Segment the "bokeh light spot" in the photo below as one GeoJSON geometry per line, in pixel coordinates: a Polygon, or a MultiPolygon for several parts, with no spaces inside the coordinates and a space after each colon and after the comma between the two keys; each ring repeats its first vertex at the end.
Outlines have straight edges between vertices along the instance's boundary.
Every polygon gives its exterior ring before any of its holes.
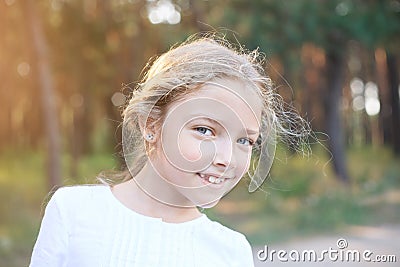
{"type": "Polygon", "coordinates": [[[28,75],[29,75],[30,71],[30,67],[29,63],[25,62],[20,62],[22,63],[18,64],[17,69],[18,74],[22,77],[24,77],[28,75]]]}

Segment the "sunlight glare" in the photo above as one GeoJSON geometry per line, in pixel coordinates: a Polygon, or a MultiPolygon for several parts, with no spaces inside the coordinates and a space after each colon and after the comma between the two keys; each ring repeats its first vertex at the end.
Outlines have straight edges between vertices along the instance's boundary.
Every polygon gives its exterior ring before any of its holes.
{"type": "Polygon", "coordinates": [[[365,101],[365,107],[366,113],[370,116],[374,116],[378,114],[379,114],[380,110],[380,103],[378,99],[376,98],[367,98],[365,101]]]}
{"type": "Polygon", "coordinates": [[[161,0],[154,4],[152,3],[155,1],[151,1],[148,6],[148,17],[151,23],[154,24],[158,24],[162,23],[167,24],[176,24],[180,23],[181,19],[181,15],[179,11],[171,2],[170,0],[161,0]]]}
{"type": "Polygon", "coordinates": [[[4,1],[7,6],[10,6],[14,4],[15,2],[15,0],[6,0],[4,1]]]}
{"type": "Polygon", "coordinates": [[[363,92],[364,88],[364,84],[362,80],[360,78],[356,77],[351,80],[350,85],[351,91],[353,98],[358,95],[361,95],[363,92]]]}
{"type": "Polygon", "coordinates": [[[29,63],[25,62],[20,62],[22,63],[18,64],[17,69],[18,74],[22,77],[23,77],[27,76],[30,72],[30,67],[29,63]]]}
{"type": "Polygon", "coordinates": [[[359,95],[354,98],[352,102],[352,106],[354,111],[360,111],[364,109],[365,105],[364,97],[359,95]]]}
{"type": "Polygon", "coordinates": [[[365,86],[365,93],[364,91],[365,99],[365,108],[366,112],[369,116],[373,116],[377,115],[380,111],[380,104],[377,85],[373,82],[367,82],[365,86]]]}

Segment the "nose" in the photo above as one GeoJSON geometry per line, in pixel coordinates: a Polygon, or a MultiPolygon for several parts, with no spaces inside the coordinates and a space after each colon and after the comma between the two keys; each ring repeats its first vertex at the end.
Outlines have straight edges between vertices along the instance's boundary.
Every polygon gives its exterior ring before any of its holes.
{"type": "Polygon", "coordinates": [[[215,143],[216,147],[216,152],[214,162],[213,162],[215,166],[226,169],[228,168],[230,169],[234,167],[235,167],[235,159],[233,151],[233,147],[232,143],[228,140],[222,140],[220,141],[215,143]]]}

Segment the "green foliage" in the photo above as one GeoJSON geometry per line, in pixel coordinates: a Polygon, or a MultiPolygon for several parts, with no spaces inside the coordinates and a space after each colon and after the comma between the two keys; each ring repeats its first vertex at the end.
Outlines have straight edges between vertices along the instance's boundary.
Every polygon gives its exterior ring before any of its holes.
{"type": "MultiPolygon", "coordinates": [[[[202,24],[206,29],[227,32],[228,38],[235,39],[234,35],[249,49],[257,48],[266,53],[268,59],[272,55],[280,58],[286,72],[296,72],[298,76],[304,76],[304,66],[301,60],[301,50],[304,44],[312,43],[325,51],[333,50],[344,51],[349,40],[355,40],[372,50],[378,46],[397,51],[400,33],[400,2],[396,0],[391,1],[335,0],[326,1],[304,0],[289,1],[261,0],[250,1],[242,0],[219,0],[217,5],[210,1],[193,1],[196,5],[196,10],[186,1],[175,0],[174,3],[181,7],[182,22],[177,25],[152,25],[147,18],[146,0],[135,1],[101,1],[94,5],[89,4],[90,1],[38,1],[38,10],[44,26],[48,43],[52,70],[54,76],[56,94],[58,98],[57,105],[63,118],[60,123],[62,133],[82,136],[82,148],[91,142],[87,140],[95,130],[95,123],[105,117],[116,120],[117,108],[107,106],[113,93],[122,90],[122,84],[136,82],[147,59],[165,50],[171,45],[183,40],[191,34],[200,30],[196,23],[202,24]],[[75,100],[82,97],[82,102],[75,100]]],[[[0,101],[4,111],[0,116],[0,121],[6,126],[1,131],[6,137],[4,142],[26,142],[30,145],[36,145],[43,140],[43,119],[40,108],[40,97],[37,86],[36,57],[26,46],[30,41],[27,35],[27,23],[23,9],[24,4],[20,1],[11,1],[9,5],[4,3],[0,11],[0,31],[4,33],[0,43],[4,64],[9,67],[3,69],[3,80],[0,90],[4,96],[0,101]],[[22,61],[30,65],[30,73],[21,77],[15,69],[22,61]],[[13,134],[11,129],[22,133],[21,136],[13,134]]],[[[288,79],[293,84],[294,91],[299,90],[295,82],[302,83],[300,78],[295,81],[288,79]]],[[[85,148],[84,152],[92,150],[85,148]]]]}
{"type": "MultiPolygon", "coordinates": [[[[240,36],[251,49],[258,47],[269,54],[278,55],[285,60],[293,61],[290,51],[300,50],[303,44],[312,43],[322,48],[326,51],[344,52],[348,42],[354,40],[371,49],[379,47],[398,49],[392,44],[399,40],[400,32],[400,2],[394,1],[333,0],[325,1],[304,0],[294,1],[255,1],[234,0],[228,1],[229,9],[219,20],[232,29],[239,29],[240,36]]],[[[296,61],[300,60],[297,56],[296,61]]]]}

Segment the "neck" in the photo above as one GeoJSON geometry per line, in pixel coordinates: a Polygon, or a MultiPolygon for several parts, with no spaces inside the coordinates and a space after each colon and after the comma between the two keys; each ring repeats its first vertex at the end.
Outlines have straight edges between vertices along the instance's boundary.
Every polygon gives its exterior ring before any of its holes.
{"type": "Polygon", "coordinates": [[[150,164],[146,164],[140,172],[132,179],[126,182],[114,186],[113,193],[120,202],[132,210],[143,215],[151,217],[160,218],[166,222],[179,223],[195,219],[201,216],[201,214],[194,205],[190,205],[189,200],[181,199],[174,189],[175,187],[166,181],[156,173],[150,164]],[[175,205],[173,203],[187,203],[186,207],[175,205]]]}

